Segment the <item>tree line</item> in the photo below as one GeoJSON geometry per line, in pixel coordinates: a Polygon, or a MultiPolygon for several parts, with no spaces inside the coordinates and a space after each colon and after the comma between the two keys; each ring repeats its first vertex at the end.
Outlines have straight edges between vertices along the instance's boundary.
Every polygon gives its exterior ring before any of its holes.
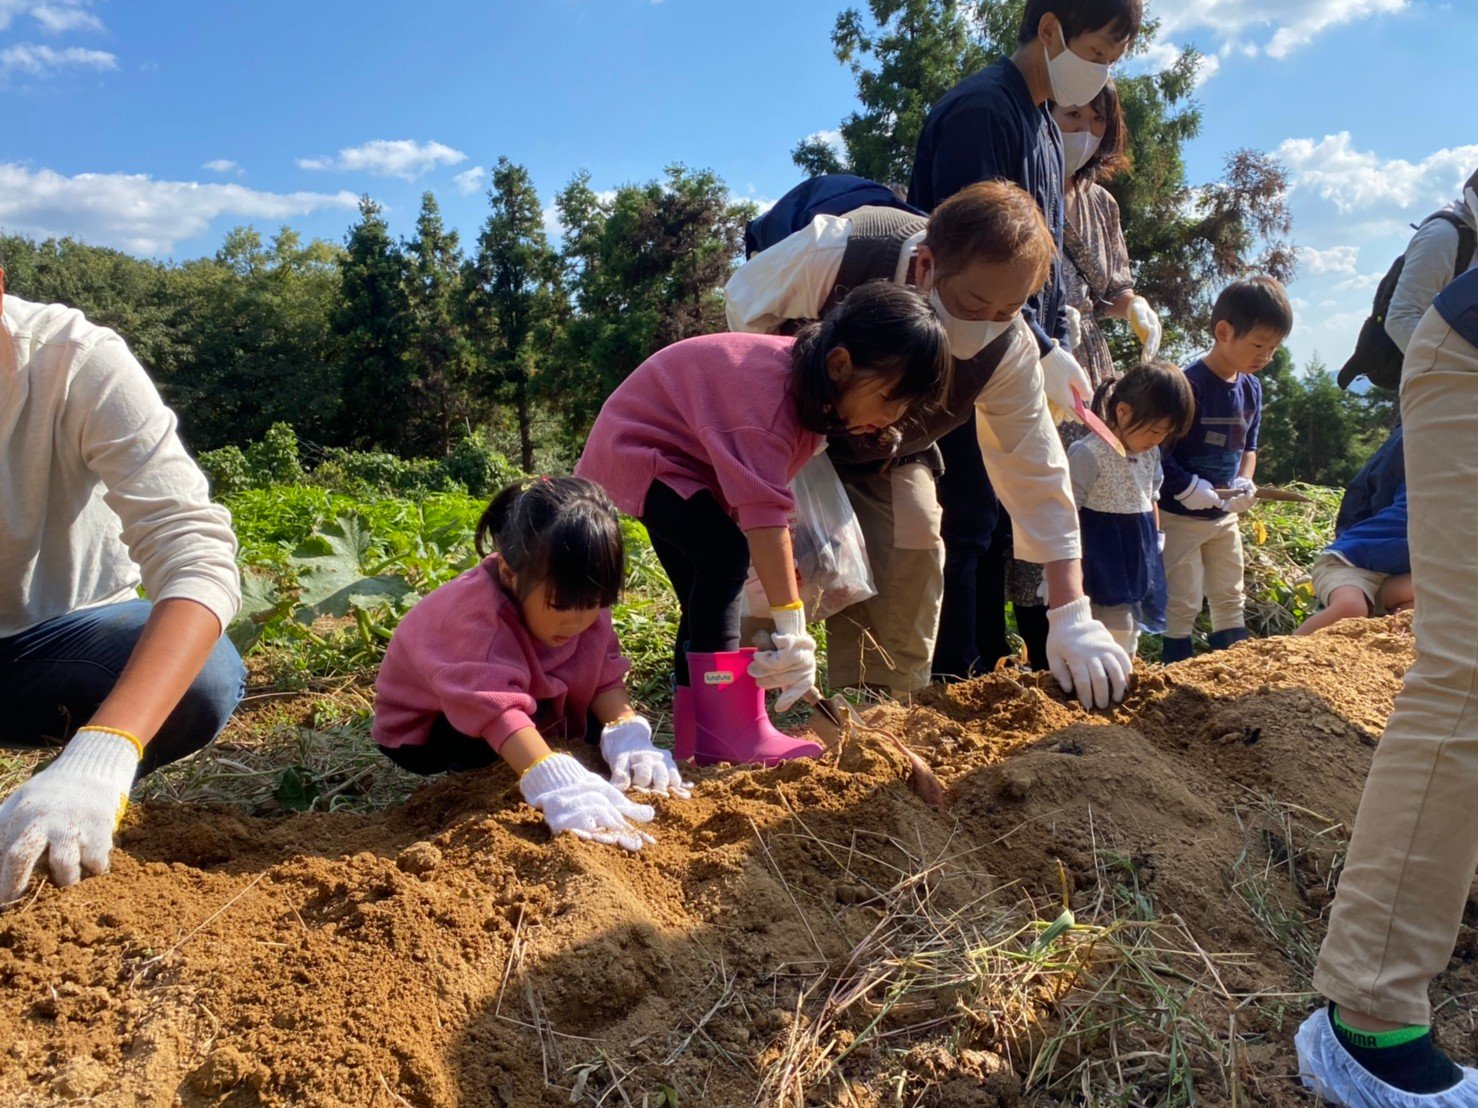
{"type": "Polygon", "coordinates": [[[556,197],[564,241],[552,245],[537,192],[526,169],[502,157],[492,172],[488,216],[470,249],[445,225],[433,193],[424,194],[412,237],[396,240],[378,203],[366,196],[342,246],[303,239],[287,226],[269,240],[251,226],[232,230],[214,256],[172,265],[70,240],[0,236],[8,289],[25,298],[71,304],[124,336],[180,417],[182,434],[193,451],[260,441],[274,424],[289,423],[304,439],[324,446],[389,451],[407,457],[446,457],[460,439],[500,422],[512,430],[514,460],[532,470],[541,418],[567,445],[581,442],[604,397],[649,354],[673,341],[725,327],[721,292],[755,207],[733,199],[715,174],[674,165],[659,179],[598,195],[582,171],[556,197]]]}

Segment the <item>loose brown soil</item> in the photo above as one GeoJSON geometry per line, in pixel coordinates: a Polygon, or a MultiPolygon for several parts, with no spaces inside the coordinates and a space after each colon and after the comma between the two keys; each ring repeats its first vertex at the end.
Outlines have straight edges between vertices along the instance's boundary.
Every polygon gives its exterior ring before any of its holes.
{"type": "MultiPolygon", "coordinates": [[[[1220,987],[1190,994],[1228,1047],[1234,1073],[1198,1072],[1199,1103],[1227,1103],[1234,1082],[1244,1103],[1299,1104],[1291,1046],[1337,858],[1379,734],[1412,654],[1407,620],[1353,622],[1313,638],[1265,640],[1164,670],[1149,666],[1121,709],[1089,716],[1036,677],[991,676],[870,717],[905,734],[949,785],[950,809],[936,814],[909,791],[904,760],[871,739],[855,742],[836,763],[702,770],[690,802],[658,802],[657,845],[634,855],[549,835],[503,768],[428,783],[402,805],[375,815],[309,814],[269,819],[184,805],[141,805],[128,815],[110,874],[62,891],[48,887],[0,918],[0,1104],[176,1105],[740,1105],[754,1103],[796,1033],[897,898],[888,891],[930,869],[922,911],[945,914],[964,905],[1055,918],[1065,878],[1080,920],[1138,903],[1142,917],[1181,922],[1216,968],[1220,987]]],[[[877,1041],[814,1073],[808,1103],[969,1105],[1078,1102],[1046,1081],[1022,1091],[1031,1056],[1093,980],[1088,974],[1041,992],[1025,1017],[1035,1030],[1012,1041],[979,991],[924,1029],[877,1041]]],[[[1442,1043],[1467,1057],[1472,1030],[1465,1000],[1440,1010],[1442,1043]]],[[[1458,997],[1478,987],[1467,930],[1439,991],[1458,997]]],[[[867,1032],[868,1008],[835,1021],[841,1047],[867,1032]]],[[[1082,1039],[1078,1058],[1127,1047],[1082,1039]]]]}

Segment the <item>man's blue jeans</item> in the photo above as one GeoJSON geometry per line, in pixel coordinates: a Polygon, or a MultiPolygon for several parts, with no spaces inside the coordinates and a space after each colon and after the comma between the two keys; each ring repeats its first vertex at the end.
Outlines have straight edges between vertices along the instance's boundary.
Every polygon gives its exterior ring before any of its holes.
{"type": "MultiPolygon", "coordinates": [[[[11,638],[0,639],[0,746],[32,748],[61,744],[90,719],[114,687],[140,637],[152,607],[149,601],[139,600],[74,612],[48,621],[11,638]]],[[[244,694],[245,668],[233,644],[223,636],[189,689],[146,749],[138,776],[185,757],[209,744],[219,733],[244,694]]]]}

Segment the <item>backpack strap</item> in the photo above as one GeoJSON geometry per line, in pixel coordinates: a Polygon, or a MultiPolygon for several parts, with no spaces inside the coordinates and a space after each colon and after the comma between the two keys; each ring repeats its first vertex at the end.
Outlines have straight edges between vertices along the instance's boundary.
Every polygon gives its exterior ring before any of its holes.
{"type": "Polygon", "coordinates": [[[1420,225],[1422,226],[1439,219],[1456,227],[1459,238],[1459,244],[1454,273],[1454,279],[1466,272],[1471,265],[1478,242],[1478,232],[1456,213],[1447,209],[1432,214],[1420,225]]]}

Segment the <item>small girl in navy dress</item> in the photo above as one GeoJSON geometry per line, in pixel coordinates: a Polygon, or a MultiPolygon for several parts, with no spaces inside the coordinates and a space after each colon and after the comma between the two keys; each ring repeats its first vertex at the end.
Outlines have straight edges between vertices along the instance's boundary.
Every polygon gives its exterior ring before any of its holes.
{"type": "Polygon", "coordinates": [[[1091,601],[1092,613],[1132,657],[1136,653],[1139,631],[1163,632],[1165,596],[1163,535],[1158,526],[1157,494],[1162,481],[1161,446],[1186,434],[1194,421],[1195,399],[1182,370],[1163,362],[1138,366],[1119,379],[1099,387],[1092,406],[1122,444],[1124,456],[1093,434],[1073,443],[1067,456],[1075,501],[1078,505],[1083,547],[1084,588],[1091,601]]]}

